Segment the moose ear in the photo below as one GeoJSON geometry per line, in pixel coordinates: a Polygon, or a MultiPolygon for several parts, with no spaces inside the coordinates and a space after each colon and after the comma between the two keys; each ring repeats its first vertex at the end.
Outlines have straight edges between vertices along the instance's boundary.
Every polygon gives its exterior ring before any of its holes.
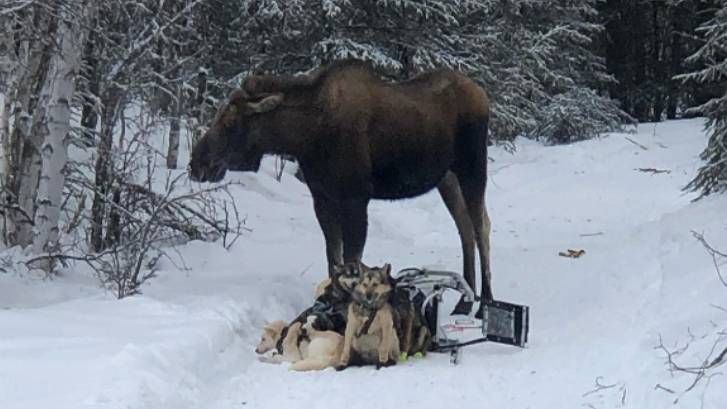
{"type": "Polygon", "coordinates": [[[283,98],[283,94],[274,94],[267,96],[260,100],[255,102],[249,102],[247,105],[250,110],[255,113],[261,113],[268,112],[274,109],[282,102],[283,98]]]}

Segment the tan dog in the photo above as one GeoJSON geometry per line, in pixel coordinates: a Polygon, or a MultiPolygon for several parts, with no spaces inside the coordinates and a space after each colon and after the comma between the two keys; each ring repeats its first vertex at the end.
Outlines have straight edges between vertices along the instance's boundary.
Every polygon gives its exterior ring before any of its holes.
{"type": "Polygon", "coordinates": [[[299,322],[295,322],[289,326],[285,321],[280,320],[265,324],[261,338],[255,352],[261,355],[274,350],[272,358],[266,357],[259,357],[260,361],[269,363],[296,362],[302,360],[302,355],[301,348],[307,348],[308,339],[307,341],[302,333],[302,326],[299,322]]]}
{"type": "Polygon", "coordinates": [[[331,285],[331,279],[329,278],[325,278],[324,280],[319,283],[316,287],[315,292],[315,298],[317,299],[322,296],[325,292],[328,286],[331,285]]]}
{"type": "Polygon", "coordinates": [[[303,326],[303,330],[308,336],[310,340],[307,349],[303,355],[303,359],[292,364],[290,370],[301,371],[320,370],[337,365],[340,359],[344,343],[344,337],[334,331],[319,331],[314,328],[312,324],[316,321],[316,316],[309,316],[306,323],[303,326]]]}
{"type": "Polygon", "coordinates": [[[312,327],[316,317],[311,315],[303,325],[296,321],[288,327],[284,321],[276,321],[265,326],[263,335],[255,352],[259,354],[264,354],[274,349],[278,350],[272,358],[260,357],[261,362],[274,363],[291,362],[290,370],[299,371],[321,370],[335,365],[339,362],[343,343],[343,336],[333,331],[318,331],[312,327]]]}
{"type": "Polygon", "coordinates": [[[343,349],[337,369],[344,369],[350,364],[376,364],[377,368],[395,364],[400,354],[399,340],[394,325],[394,318],[392,306],[389,302],[393,289],[390,279],[391,266],[387,264],[381,268],[371,268],[359,263],[337,268],[338,280],[342,287],[350,291],[352,302],[349,304],[343,349]]]}

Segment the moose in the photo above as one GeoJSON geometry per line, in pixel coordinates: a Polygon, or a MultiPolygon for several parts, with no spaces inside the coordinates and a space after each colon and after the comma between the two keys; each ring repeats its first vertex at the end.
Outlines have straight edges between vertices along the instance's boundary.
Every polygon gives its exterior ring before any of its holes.
{"type": "MultiPolygon", "coordinates": [[[[481,275],[481,300],[492,301],[490,265],[490,221],[485,204],[485,192],[487,181],[489,100],[486,91],[462,73],[449,69],[441,69],[421,74],[405,81],[395,82],[383,79],[369,63],[357,60],[342,60],[302,75],[253,75],[243,81],[241,88],[234,90],[218,112],[206,133],[193,148],[189,167],[190,177],[195,181],[216,182],[224,177],[226,170],[257,171],[264,154],[288,155],[297,159],[311,193],[316,217],[324,235],[329,275],[333,275],[337,265],[361,260],[367,234],[367,205],[371,199],[397,200],[422,195],[436,187],[455,222],[462,245],[464,278],[475,289],[475,243],[479,252],[481,275]]],[[[452,313],[470,313],[472,305],[461,299],[452,313]]]]}

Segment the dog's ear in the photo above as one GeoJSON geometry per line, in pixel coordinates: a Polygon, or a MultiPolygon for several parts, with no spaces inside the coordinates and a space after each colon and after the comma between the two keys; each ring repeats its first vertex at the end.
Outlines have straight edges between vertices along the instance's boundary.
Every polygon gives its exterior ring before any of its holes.
{"type": "Polygon", "coordinates": [[[270,334],[274,336],[280,332],[286,325],[287,324],[283,321],[279,320],[277,321],[269,322],[265,324],[264,328],[263,328],[265,332],[270,334]]]}
{"type": "Polygon", "coordinates": [[[389,283],[392,287],[396,287],[397,283],[398,283],[397,279],[392,276],[392,268],[390,264],[386,263],[381,268],[381,272],[382,274],[384,279],[389,282],[389,283]]]}
{"type": "Polygon", "coordinates": [[[333,278],[333,281],[338,287],[346,292],[351,292],[357,283],[360,276],[360,269],[358,263],[347,263],[341,266],[334,264],[334,270],[335,274],[333,278]]]}

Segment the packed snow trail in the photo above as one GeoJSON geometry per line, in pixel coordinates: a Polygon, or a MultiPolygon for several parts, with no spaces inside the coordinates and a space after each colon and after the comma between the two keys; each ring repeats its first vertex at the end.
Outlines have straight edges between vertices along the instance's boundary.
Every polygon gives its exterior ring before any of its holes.
{"type": "MultiPolygon", "coordinates": [[[[120,301],[96,294],[82,273],[70,273],[55,282],[29,283],[27,278],[0,277],[0,318],[0,407],[5,408],[271,408],[438,408],[459,406],[482,408],[726,408],[727,380],[718,377],[681,396],[693,378],[668,372],[662,351],[656,350],[660,335],[668,347],[682,346],[694,333],[693,348],[679,358],[686,364],[702,361],[712,345],[716,329],[727,327],[727,314],[711,304],[727,307],[727,288],[720,287],[710,259],[689,231],[702,231],[718,248],[727,248],[724,196],[690,204],[693,195],[681,192],[700,164],[698,155],[706,142],[700,119],[643,125],[635,135],[614,134],[601,139],[564,146],[547,147],[521,139],[514,155],[492,148],[487,201],[493,224],[492,244],[493,282],[496,299],[531,305],[530,346],[526,349],[489,344],[466,347],[460,365],[452,366],[447,355],[435,354],[378,371],[371,367],[304,373],[290,373],[285,366],[259,363],[253,351],[264,321],[292,317],[312,302],[314,285],[325,276],[323,241],[306,188],[288,174],[280,185],[272,179],[269,160],[261,174],[228,174],[227,179],[243,181],[245,187],[234,191],[239,207],[247,213],[250,232],[228,252],[211,243],[191,243],[179,249],[188,270],[180,270],[169,262],[144,290],[144,295],[120,301]],[[577,260],[558,257],[558,251],[585,248],[585,255],[577,260]],[[641,172],[639,168],[664,169],[670,173],[641,172]]],[[[436,192],[415,199],[395,202],[372,202],[369,213],[369,234],[364,260],[368,264],[392,263],[395,270],[410,266],[430,266],[460,271],[461,252],[455,226],[436,192]]]]}

